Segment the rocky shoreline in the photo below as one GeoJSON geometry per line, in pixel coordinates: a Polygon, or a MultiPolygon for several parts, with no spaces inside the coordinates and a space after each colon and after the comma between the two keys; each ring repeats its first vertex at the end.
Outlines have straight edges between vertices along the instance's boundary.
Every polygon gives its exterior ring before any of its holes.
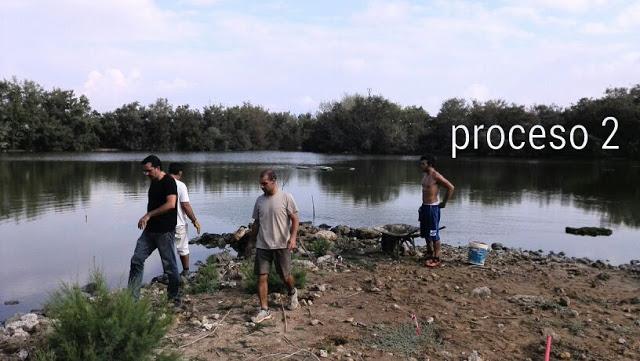
{"type": "MultiPolygon", "coordinates": [[[[558,253],[512,249],[493,243],[484,268],[467,265],[467,247],[443,246],[444,265],[436,270],[422,267],[423,247],[404,247],[398,260],[380,251],[380,232],[370,228],[315,226],[303,222],[299,232],[300,248],[293,263],[307,272],[307,286],[300,290],[301,310],[279,313],[282,295],[270,293],[270,304],[278,315],[264,325],[253,325],[248,319],[256,310],[255,296],[244,291],[243,258],[254,247],[245,226],[230,234],[206,234],[194,241],[207,247],[233,248],[238,256],[230,252],[215,253],[207,263],[216,264],[219,277],[219,290],[213,293],[188,295],[172,329],[166,337],[166,348],[180,350],[186,360],[227,359],[331,359],[350,360],[372,359],[467,360],[539,360],[546,335],[553,335],[553,359],[599,360],[639,360],[640,354],[640,261],[614,266],[602,261],[571,257],[558,253]],[[211,331],[217,334],[197,340],[211,331]],[[330,246],[319,250],[316,243],[330,246]]],[[[0,329],[0,360],[30,360],[50,329],[51,321],[45,314],[30,313],[9,318],[0,329]]],[[[153,282],[144,289],[146,293],[158,299],[164,298],[165,286],[153,282]]]]}

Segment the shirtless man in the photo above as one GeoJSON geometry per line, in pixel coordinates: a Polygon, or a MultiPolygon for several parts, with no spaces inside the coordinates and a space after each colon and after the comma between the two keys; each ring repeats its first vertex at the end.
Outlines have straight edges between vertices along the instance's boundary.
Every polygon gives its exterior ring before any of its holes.
{"type": "Polygon", "coordinates": [[[440,264],[440,253],[441,245],[439,233],[440,209],[445,207],[454,190],[454,185],[441,175],[435,168],[436,160],[435,156],[427,154],[420,158],[420,167],[424,173],[422,180],[422,205],[419,209],[420,235],[425,238],[427,246],[427,259],[425,262],[425,267],[438,267],[440,264]],[[447,191],[442,201],[439,200],[439,186],[445,187],[447,191]]]}

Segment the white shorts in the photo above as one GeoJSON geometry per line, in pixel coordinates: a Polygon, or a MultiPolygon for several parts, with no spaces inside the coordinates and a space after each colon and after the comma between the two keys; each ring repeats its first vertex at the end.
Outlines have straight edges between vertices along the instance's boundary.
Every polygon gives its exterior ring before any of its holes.
{"type": "Polygon", "coordinates": [[[189,249],[188,228],[186,224],[180,226],[176,226],[175,235],[175,240],[177,252],[179,256],[184,256],[189,254],[189,249]]]}

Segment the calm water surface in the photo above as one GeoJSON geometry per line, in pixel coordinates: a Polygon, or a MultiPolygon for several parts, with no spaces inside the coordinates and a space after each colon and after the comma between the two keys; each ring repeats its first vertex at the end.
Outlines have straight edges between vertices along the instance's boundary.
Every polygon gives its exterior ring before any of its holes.
{"type": "MultiPolygon", "coordinates": [[[[47,294],[61,282],[85,282],[94,264],[103,269],[113,287],[126,285],[130,258],[138,236],[137,221],[145,212],[148,181],[142,174],[139,162],[147,153],[89,153],[85,154],[38,154],[0,155],[0,279],[0,319],[41,306],[47,294]],[[4,300],[20,300],[17,306],[3,306],[4,300]]],[[[563,251],[572,256],[606,259],[617,265],[640,257],[640,164],[631,162],[539,161],[480,159],[442,160],[439,170],[456,185],[456,193],[442,214],[443,241],[452,244],[465,244],[472,239],[488,242],[501,242],[510,247],[563,251]],[[615,230],[611,237],[581,237],[564,234],[564,226],[605,226],[615,230]]],[[[292,193],[298,204],[302,220],[312,220],[315,207],[315,224],[366,226],[391,223],[417,224],[417,209],[420,203],[420,173],[415,157],[361,156],[337,156],[289,152],[242,152],[238,153],[178,153],[158,154],[167,166],[170,161],[182,161],[187,165],[185,182],[189,188],[192,204],[205,232],[214,233],[230,232],[249,222],[254,201],[260,193],[256,176],[263,167],[270,166],[278,170],[285,190],[292,193]],[[298,166],[330,165],[336,170],[328,172],[298,166]]],[[[145,280],[161,272],[159,258],[155,252],[146,263],[145,280]]],[[[192,263],[205,258],[214,251],[192,246],[192,263]]]]}

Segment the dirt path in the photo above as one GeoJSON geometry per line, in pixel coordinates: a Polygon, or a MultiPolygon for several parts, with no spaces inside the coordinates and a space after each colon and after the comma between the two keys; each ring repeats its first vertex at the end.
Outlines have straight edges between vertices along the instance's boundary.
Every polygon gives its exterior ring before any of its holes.
{"type": "Polygon", "coordinates": [[[344,258],[340,266],[330,262],[315,272],[309,271],[307,287],[300,291],[301,309],[286,313],[286,333],[279,301],[272,295],[271,307],[274,318],[259,325],[250,324],[249,319],[256,311],[257,299],[239,287],[219,291],[211,295],[190,296],[168,338],[167,347],[178,347],[194,341],[213,331],[200,326],[205,315],[216,330],[215,334],[178,350],[189,360],[318,360],[326,358],[336,360],[365,360],[414,359],[425,360],[543,360],[545,335],[550,334],[554,337],[552,359],[591,360],[640,360],[640,273],[622,270],[600,263],[590,264],[557,256],[543,257],[535,253],[512,251],[491,252],[484,268],[466,265],[466,249],[444,246],[444,267],[436,269],[423,268],[415,258],[407,257],[395,261],[379,253],[344,258]],[[413,314],[420,325],[420,336],[416,335],[416,328],[413,314]]]}

